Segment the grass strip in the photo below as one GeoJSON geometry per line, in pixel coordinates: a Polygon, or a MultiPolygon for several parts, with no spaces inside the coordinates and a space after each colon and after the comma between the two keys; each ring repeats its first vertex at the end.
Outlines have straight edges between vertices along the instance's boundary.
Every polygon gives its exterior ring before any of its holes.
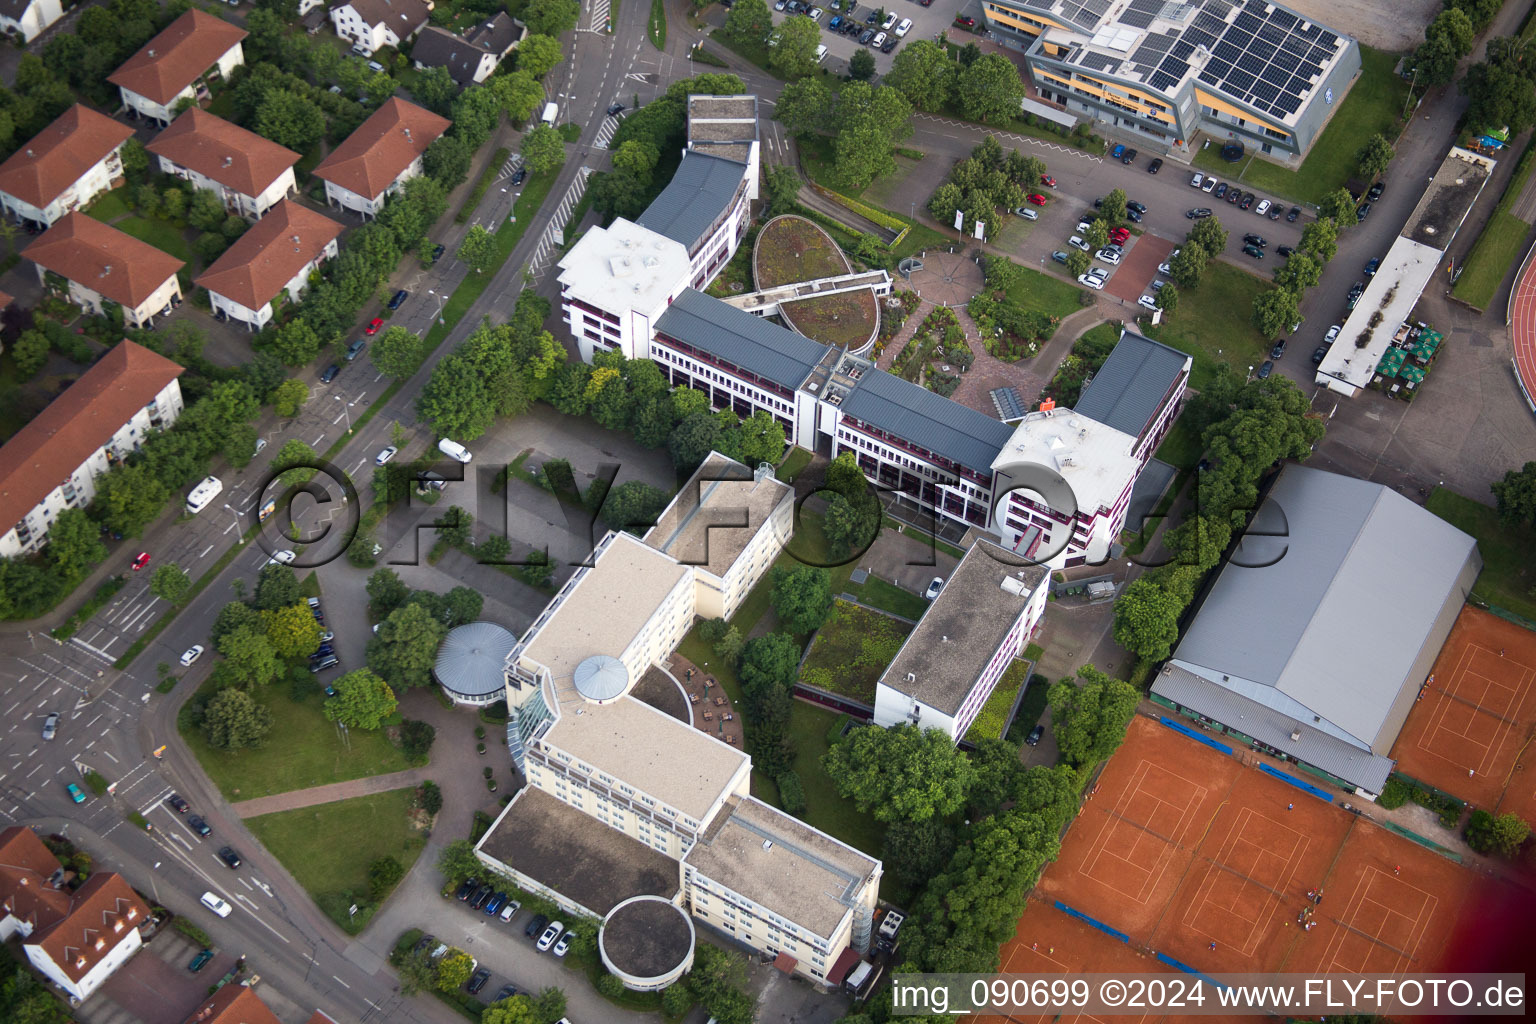
{"type": "Polygon", "coordinates": [[[495,153],[455,218],[455,223],[462,224],[468,221],[501,168],[510,156],[510,147],[501,147],[495,153]]]}
{"type": "Polygon", "coordinates": [[[651,0],[651,11],[647,29],[649,39],[658,51],[665,51],[667,32],[667,25],[664,0],[651,0]]]}
{"type": "Polygon", "coordinates": [[[1512,214],[1510,210],[1523,191],[1536,163],[1536,142],[1529,142],[1492,216],[1483,229],[1464,263],[1464,269],[1452,291],[1455,297],[1482,310],[1490,304],[1506,273],[1519,262],[1521,248],[1529,232],[1530,224],[1512,214]]]}

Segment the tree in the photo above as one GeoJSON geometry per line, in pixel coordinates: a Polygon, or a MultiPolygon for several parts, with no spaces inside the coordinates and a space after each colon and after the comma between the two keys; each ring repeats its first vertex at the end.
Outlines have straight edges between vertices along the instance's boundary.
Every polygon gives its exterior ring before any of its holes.
{"type": "Polygon", "coordinates": [[[544,99],[545,93],[542,85],[527,70],[518,70],[504,75],[497,75],[487,82],[493,95],[508,118],[519,123],[526,121],[544,99]]]}
{"type": "Polygon", "coordinates": [[[1531,826],[1512,811],[1496,816],[1486,810],[1478,809],[1472,813],[1466,831],[1466,839],[1469,846],[1478,853],[1494,853],[1507,858],[1513,858],[1531,832],[1531,826]]]}
{"type": "Polygon", "coordinates": [[[532,1003],[526,995],[517,994],[488,1006],[480,1016],[481,1024],[540,1024],[535,1014],[532,1003]]]}
{"type": "Polygon", "coordinates": [[[1512,137],[1536,123],[1536,90],[1532,87],[1536,74],[1536,48],[1518,36],[1489,40],[1486,59],[1471,66],[1460,86],[1470,99],[1465,120],[1468,126],[1479,131],[1507,127],[1512,137]]]}
{"type": "Polygon", "coordinates": [[[66,508],[57,515],[48,536],[47,558],[58,576],[67,581],[73,581],[82,576],[93,566],[106,559],[107,551],[100,538],[100,530],[83,509],[66,508]]]}
{"type": "Polygon", "coordinates": [[[552,37],[558,37],[576,27],[580,11],[578,0],[530,0],[523,8],[521,19],[531,32],[552,37]]]}
{"type": "Polygon", "coordinates": [[[523,136],[520,151],[532,174],[538,175],[550,172],[560,166],[565,157],[564,140],[558,131],[548,124],[540,123],[532,128],[523,136]]]}
{"type": "MultiPolygon", "coordinates": [[[[891,143],[883,128],[864,117],[840,128],[834,140],[834,172],[843,183],[857,192],[867,187],[876,179],[895,170],[891,143]]],[[[808,19],[797,18],[788,23],[809,23],[808,19]]]]}
{"type": "Polygon", "coordinates": [[[789,18],[779,23],[770,33],[768,42],[769,64],[788,78],[797,78],[811,74],[816,68],[815,52],[819,44],[820,30],[817,23],[808,18],[789,18]]]}
{"type": "Polygon", "coordinates": [[[529,71],[535,78],[541,79],[556,66],[564,61],[564,55],[558,40],[548,35],[534,33],[527,36],[517,44],[517,69],[529,71]]]}
{"type": "Polygon", "coordinates": [[[411,90],[413,96],[421,105],[441,115],[445,115],[450,111],[453,100],[458,96],[459,88],[446,67],[439,66],[428,68],[419,73],[411,90]]]}
{"type": "Polygon", "coordinates": [[[833,603],[830,572],[823,568],[803,565],[793,569],[776,566],[771,569],[771,603],[785,628],[795,634],[808,634],[820,628],[831,614],[833,603]]]}
{"type": "Polygon", "coordinates": [[[1048,693],[1053,733],[1064,761],[1078,767],[1090,767],[1108,758],[1122,742],[1140,696],[1139,691],[1128,683],[1109,677],[1090,664],[1082,667],[1078,674],[1084,684],[1078,686],[1066,680],[1052,685],[1048,693]]]}
{"type": "Polygon", "coordinates": [[[1125,220],[1127,211],[1127,197],[1124,190],[1117,188],[1110,191],[1102,200],[1098,208],[1099,220],[1095,222],[1113,225],[1125,220]]]}
{"type": "Polygon", "coordinates": [[[709,412],[697,412],[684,417],[673,430],[668,440],[668,447],[675,466],[680,470],[691,473],[712,451],[720,447],[721,426],[718,420],[709,412]]]}
{"type": "Polygon", "coordinates": [[[1179,296],[1177,288],[1172,284],[1166,284],[1154,293],[1154,304],[1166,314],[1171,315],[1176,312],[1179,296]]]}
{"type": "Polygon", "coordinates": [[[802,652],[799,644],[789,635],[782,633],[772,633],[748,641],[742,653],[738,668],[738,675],[745,691],[777,688],[786,689],[793,685],[802,652]]]}
{"type": "Polygon", "coordinates": [[[423,170],[430,177],[435,180],[446,190],[452,190],[467,179],[472,160],[472,152],[465,142],[455,134],[445,134],[434,140],[427,148],[423,155],[423,170]]]}
{"type": "Polygon", "coordinates": [[[149,588],[152,594],[173,604],[182,599],[191,587],[191,581],[186,572],[174,563],[166,563],[157,568],[151,578],[149,588]]]}
{"type": "Polygon", "coordinates": [[[217,229],[224,219],[225,215],[224,205],[218,194],[208,189],[198,189],[193,195],[187,210],[186,219],[191,226],[203,231],[211,231],[217,229]]]}
{"type": "Polygon", "coordinates": [[[1374,178],[1385,173],[1395,153],[1387,139],[1379,132],[1369,137],[1357,152],[1356,159],[1360,174],[1367,178],[1374,178]]]}
{"type": "MultiPolygon", "coordinates": [[[[467,983],[474,969],[475,961],[466,953],[456,947],[452,947],[439,959],[437,967],[437,986],[440,991],[451,993],[467,983]]],[[[532,4],[540,0],[531,0],[532,4]]]]}
{"type": "Polygon", "coordinates": [[[1495,496],[1499,517],[1507,525],[1529,527],[1536,524],[1536,461],[1526,462],[1519,471],[1511,470],[1506,472],[1501,480],[1495,482],[1490,486],[1495,496]]]}
{"type": "MultiPolygon", "coordinates": [[[[954,831],[941,819],[931,817],[921,821],[901,821],[891,824],[885,835],[882,848],[882,861],[899,883],[908,886],[919,886],[943,869],[948,863],[956,847],[954,831]]],[[[1015,750],[1013,756],[1016,764],[1018,756],[1015,750]]]]}
{"type": "Polygon", "coordinates": [[[739,44],[756,47],[764,41],[773,26],[768,4],[761,0],[739,0],[727,14],[724,25],[724,31],[727,37],[739,44]]]}
{"type": "Polygon", "coordinates": [[[287,379],[274,390],[270,397],[275,410],[278,415],[291,418],[297,415],[309,398],[309,389],[303,381],[296,379],[287,379]]]}
{"type": "Polygon", "coordinates": [[[957,67],[942,45],[932,40],[923,39],[910,43],[896,54],[891,69],[884,78],[886,84],[899,90],[915,108],[929,112],[939,111],[949,102],[955,91],[957,67]]]}
{"type": "Polygon", "coordinates": [[[1229,235],[1216,216],[1195,221],[1186,236],[1186,242],[1200,246],[1208,256],[1214,256],[1225,250],[1229,235]]]}
{"type": "Polygon", "coordinates": [[[298,602],[260,613],[265,624],[265,636],[279,657],[296,658],[314,652],[320,644],[321,627],[304,602],[298,602]]]}
{"type": "Polygon", "coordinates": [[[1327,194],[1319,204],[1319,217],[1332,220],[1340,230],[1357,222],[1355,212],[1355,201],[1347,189],[1340,187],[1327,194]]]}
{"type": "Polygon", "coordinates": [[[907,723],[888,728],[866,727],[853,729],[831,748],[821,762],[841,795],[853,799],[861,811],[872,813],[878,821],[924,821],[934,816],[943,817],[961,808],[974,776],[974,768],[947,735],[936,729],[922,730],[907,723]]]}
{"type": "Polygon", "coordinates": [[[627,174],[639,182],[648,186],[652,181],[654,169],[659,160],[659,153],[655,145],[647,141],[631,139],[621,144],[613,153],[612,163],[615,170],[627,174]]]}
{"type": "Polygon", "coordinates": [[[612,488],[607,494],[601,507],[600,516],[605,524],[614,530],[626,530],[637,534],[654,524],[669,500],[669,496],[653,486],[642,481],[631,480],[612,488]]]}
{"type": "Polygon", "coordinates": [[[39,372],[46,363],[50,348],[48,338],[40,330],[25,330],[11,347],[11,353],[18,373],[23,380],[29,380],[39,372]]]}
{"type": "Polygon", "coordinates": [[[289,438],[273,457],[270,466],[272,470],[279,473],[278,482],[286,488],[311,478],[318,467],[319,455],[305,442],[296,438],[289,438]]]}
{"type": "Polygon", "coordinates": [[[1264,336],[1272,340],[1278,337],[1300,319],[1298,296],[1283,288],[1275,288],[1257,295],[1253,301],[1252,322],[1264,336]]]}
{"type": "Polygon", "coordinates": [[[193,249],[197,256],[206,264],[212,264],[225,250],[228,246],[227,242],[219,233],[208,232],[199,236],[193,243],[193,249]]]}
{"type": "Polygon", "coordinates": [[[368,644],[366,662],[369,669],[396,690],[431,685],[431,669],[435,663],[438,649],[448,629],[423,603],[408,603],[390,613],[368,644]]]}
{"type": "Polygon", "coordinates": [[[273,717],[269,709],[257,701],[246,691],[232,687],[220,691],[210,698],[203,712],[202,723],[209,745],[221,750],[238,750],[262,746],[273,725],[273,717]]]}
{"type": "Polygon", "coordinates": [[[266,564],[259,570],[255,593],[250,603],[253,608],[259,611],[268,611],[302,602],[303,597],[296,574],[290,566],[282,564],[266,564]]]}
{"type": "Polygon", "coordinates": [[[1170,277],[1179,287],[1192,289],[1198,286],[1203,275],[1208,257],[1206,251],[1199,245],[1187,240],[1178,253],[1169,260],[1170,277]]]}
{"type": "Polygon", "coordinates": [[[368,578],[365,585],[365,590],[369,598],[369,608],[376,617],[386,617],[397,608],[403,605],[410,594],[410,589],[393,569],[381,568],[374,571],[368,578]]]}
{"type": "Polygon", "coordinates": [[[1070,274],[1075,278],[1081,276],[1087,272],[1091,264],[1091,258],[1089,253],[1072,247],[1069,252],[1066,266],[1070,274]]]}
{"type": "MultiPolygon", "coordinates": [[[[390,326],[370,345],[370,358],[376,368],[385,375],[400,380],[408,378],[418,370],[425,355],[421,337],[400,326],[390,326]]],[[[477,229],[480,225],[473,225],[471,231],[477,229]]]]}
{"type": "Polygon", "coordinates": [[[479,224],[473,224],[469,229],[457,252],[457,258],[478,273],[491,269],[495,266],[499,254],[496,239],[492,234],[479,224]]]}
{"type": "Polygon", "coordinates": [[[1114,603],[1114,622],[1113,635],[1116,642],[1145,661],[1158,661],[1167,657],[1178,636],[1177,620],[1185,605],[1160,585],[1157,578],[1145,573],[1127,585],[1114,603]]]}
{"type": "Polygon", "coordinates": [[[871,52],[867,48],[855,51],[849,62],[850,76],[854,81],[867,81],[874,76],[876,69],[876,63],[871,52]]]}
{"type": "MultiPolygon", "coordinates": [[[[801,180],[794,167],[785,165],[770,165],[765,168],[762,178],[762,195],[767,205],[766,217],[771,218],[790,211],[797,203],[801,180]]],[[[803,79],[808,83],[814,79],[803,79]]]]}
{"type": "Polygon", "coordinates": [[[765,410],[757,410],[749,417],[740,423],[736,432],[737,449],[735,455],[738,460],[749,466],[755,466],[762,463],[775,464],[784,453],[786,442],[783,426],[777,419],[765,410]]]}
{"type": "Polygon", "coordinates": [[[790,134],[801,135],[822,131],[828,127],[834,108],[832,93],[825,83],[817,78],[803,78],[788,83],[784,86],[774,110],[774,117],[782,123],[790,134]]]}
{"type": "Polygon", "coordinates": [[[1299,251],[1293,253],[1275,275],[1275,280],[1277,285],[1299,296],[1319,282],[1322,270],[1321,261],[1306,251],[1299,251]]]}
{"type": "Polygon", "coordinates": [[[956,90],[963,115],[969,120],[987,123],[1005,123],[1011,118],[1018,116],[1025,90],[1016,66],[1008,58],[996,53],[989,53],[982,56],[969,66],[960,71],[957,77],[956,90]]]}
{"type": "Polygon", "coordinates": [[[377,729],[396,713],[398,704],[394,692],[384,680],[366,667],[346,673],[332,684],[337,693],[325,702],[323,713],[327,719],[352,727],[371,731],[377,729]]]}
{"type": "Polygon", "coordinates": [[[268,639],[264,629],[240,627],[220,638],[216,645],[218,650],[227,659],[220,667],[229,679],[246,688],[266,685],[281,674],[283,667],[277,652],[268,639]]]}
{"type": "Polygon", "coordinates": [[[161,213],[164,218],[178,224],[182,221],[186,211],[186,194],[181,188],[174,186],[169,186],[161,193],[161,213]]]}
{"type": "Polygon", "coordinates": [[[324,343],[320,336],[303,317],[296,317],[277,329],[271,339],[271,350],[288,366],[304,366],[315,359],[324,343]]]}
{"type": "Polygon", "coordinates": [[[444,846],[438,857],[437,868],[450,883],[459,884],[468,878],[480,876],[484,870],[484,866],[474,851],[474,844],[465,839],[456,839],[444,846]]]}
{"type": "Polygon", "coordinates": [[[404,868],[397,859],[391,856],[387,856],[378,859],[371,864],[368,871],[369,891],[370,898],[376,901],[385,899],[404,876],[404,868]]]}
{"type": "Polygon", "coordinates": [[[102,520],[103,525],[126,536],[138,536],[144,526],[159,516],[169,496],[169,490],[142,461],[131,464],[120,463],[98,479],[95,507],[102,520]]]}
{"type": "Polygon", "coordinates": [[[253,129],[258,134],[299,153],[305,153],[324,136],[326,125],[324,112],[307,97],[288,89],[269,89],[257,109],[253,129]]]}
{"type": "Polygon", "coordinates": [[[1330,262],[1337,252],[1337,226],[1335,221],[1325,219],[1315,221],[1303,228],[1298,248],[1299,252],[1311,254],[1321,265],[1330,262]]]}
{"type": "Polygon", "coordinates": [[[1109,231],[1108,222],[1103,219],[1094,219],[1090,224],[1084,239],[1092,249],[1101,249],[1109,243],[1109,231]]]}

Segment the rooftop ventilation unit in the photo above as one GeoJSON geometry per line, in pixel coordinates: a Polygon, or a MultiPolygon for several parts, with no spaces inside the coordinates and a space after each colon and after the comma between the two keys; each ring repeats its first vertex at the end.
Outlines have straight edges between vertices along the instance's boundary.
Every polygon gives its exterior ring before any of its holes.
{"type": "Polygon", "coordinates": [[[770,851],[773,847],[773,842],[769,839],[764,839],[762,846],[763,850],[770,851]]]}
{"type": "Polygon", "coordinates": [[[1299,728],[1295,728],[1290,734],[1290,738],[1292,742],[1298,742],[1301,737],[1301,732],[1299,728]]]}

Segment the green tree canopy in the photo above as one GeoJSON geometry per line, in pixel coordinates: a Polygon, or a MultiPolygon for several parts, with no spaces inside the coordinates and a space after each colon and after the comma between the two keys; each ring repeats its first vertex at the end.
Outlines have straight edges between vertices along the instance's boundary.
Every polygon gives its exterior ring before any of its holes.
{"type": "Polygon", "coordinates": [[[231,687],[220,691],[210,698],[203,712],[203,727],[210,746],[223,750],[237,750],[262,746],[273,725],[273,718],[269,709],[243,690],[231,687]]]}
{"type": "Polygon", "coordinates": [[[791,17],[781,22],[771,31],[768,44],[770,65],[790,79],[810,75],[816,68],[815,52],[820,40],[820,30],[817,23],[808,18],[791,17]]]}
{"type": "MultiPolygon", "coordinates": [[[[820,78],[809,77],[792,81],[784,86],[774,110],[774,117],[784,125],[787,132],[798,135],[822,131],[828,127],[833,114],[834,106],[832,92],[820,78]]],[[[744,2],[761,2],[761,0],[744,0],[744,2]]]]}
{"type": "Polygon", "coordinates": [[[1198,287],[1206,266],[1208,255],[1202,246],[1187,240],[1177,254],[1169,259],[1170,276],[1177,286],[1187,289],[1192,289],[1198,287]]]}
{"type": "Polygon", "coordinates": [[[1025,90],[1017,68],[1009,58],[997,53],[987,53],[959,72],[956,87],[959,102],[965,118],[986,123],[1004,123],[1020,114],[1020,102],[1024,95],[1025,90]]]}
{"type": "Polygon", "coordinates": [[[326,700],[323,711],[327,719],[355,728],[375,731],[397,712],[398,703],[394,692],[384,680],[366,667],[346,673],[332,684],[337,693],[326,700]]]}
{"type": "Polygon", "coordinates": [[[532,33],[520,40],[517,46],[517,69],[529,71],[535,78],[542,79],[555,67],[564,61],[564,55],[558,40],[548,35],[532,33]]]}
{"type": "Polygon", "coordinates": [[[157,568],[151,578],[149,588],[154,595],[173,604],[181,600],[191,588],[192,582],[184,570],[174,563],[165,563],[157,568]]]}
{"type": "Polygon", "coordinates": [[[456,253],[458,259],[479,274],[496,267],[499,255],[497,243],[494,236],[479,224],[472,224],[456,253]]]}
{"type": "Polygon", "coordinates": [[[739,44],[750,46],[757,46],[765,40],[772,27],[772,22],[769,5],[762,0],[738,0],[726,15],[724,26],[724,32],[731,40],[739,44]]]}
{"type": "Polygon", "coordinates": [[[1300,320],[1299,303],[1296,294],[1284,288],[1275,288],[1258,294],[1253,301],[1252,312],[1252,323],[1267,338],[1274,339],[1287,331],[1290,325],[1300,320]]]}
{"type": "Polygon", "coordinates": [[[579,0],[529,0],[522,10],[521,19],[531,32],[556,38],[575,28],[580,14],[579,0]]]}
{"type": "Polygon", "coordinates": [[[284,381],[273,390],[270,398],[278,415],[290,418],[296,416],[308,400],[310,394],[308,386],[301,380],[291,378],[284,381]]]}
{"type": "Polygon", "coordinates": [[[1090,664],[1079,669],[1080,686],[1066,681],[1052,685],[1048,693],[1053,732],[1064,762],[1080,767],[1089,767],[1109,757],[1123,740],[1139,699],[1139,691],[1127,682],[1109,677],[1090,664]]]}
{"type": "Polygon", "coordinates": [[[644,481],[632,480],[619,485],[608,492],[602,505],[600,514],[604,523],[612,529],[640,533],[655,523],[658,517],[669,501],[669,495],[644,481]]]}
{"type": "Polygon", "coordinates": [[[1156,661],[1167,657],[1178,636],[1177,620],[1185,606],[1165,590],[1154,577],[1143,575],[1128,584],[1115,601],[1113,635],[1116,642],[1144,660],[1156,661]]]}
{"type": "Polygon", "coordinates": [[[771,602],[784,627],[795,634],[808,634],[820,628],[831,614],[833,603],[830,572],[823,568],[804,565],[791,569],[775,565],[770,572],[771,602]]]}
{"type": "Polygon", "coordinates": [[[1385,173],[1395,153],[1389,141],[1380,133],[1375,133],[1368,138],[1357,152],[1356,159],[1359,171],[1365,178],[1373,178],[1385,173]]]}
{"type": "Polygon", "coordinates": [[[1508,525],[1530,527],[1536,524],[1536,461],[1529,461],[1519,470],[1508,470],[1502,478],[1491,485],[1500,518],[1508,525]]]}
{"type": "Polygon", "coordinates": [[[555,128],[541,122],[528,130],[523,137],[520,152],[531,173],[538,175],[549,173],[561,165],[565,158],[564,139],[555,128]]]}
{"type": "Polygon", "coordinates": [[[941,111],[954,95],[958,66],[949,56],[944,47],[934,40],[920,39],[909,43],[896,52],[891,69],[884,78],[886,84],[899,90],[916,109],[931,112],[941,111]]]}
{"type": "Polygon", "coordinates": [[[1347,189],[1340,187],[1327,194],[1319,204],[1319,217],[1333,220],[1338,230],[1356,223],[1355,201],[1347,189]]]}
{"type": "Polygon", "coordinates": [[[922,821],[935,816],[944,817],[962,807],[976,770],[946,734],[936,729],[922,730],[908,723],[887,728],[867,727],[855,728],[838,741],[822,759],[823,766],[842,796],[853,799],[858,807],[883,822],[922,821]]]}
{"type": "Polygon", "coordinates": [[[396,690],[431,685],[431,669],[435,663],[438,649],[448,627],[423,604],[407,603],[390,613],[368,644],[366,660],[369,669],[396,690]]]}
{"type": "Polygon", "coordinates": [[[387,376],[400,380],[408,378],[420,368],[425,352],[422,338],[402,326],[389,326],[370,346],[370,358],[376,368],[387,376]]]}
{"type": "Polygon", "coordinates": [[[320,644],[321,627],[310,611],[306,603],[298,602],[260,613],[265,627],[265,637],[279,656],[285,658],[297,658],[314,652],[320,644]]]}

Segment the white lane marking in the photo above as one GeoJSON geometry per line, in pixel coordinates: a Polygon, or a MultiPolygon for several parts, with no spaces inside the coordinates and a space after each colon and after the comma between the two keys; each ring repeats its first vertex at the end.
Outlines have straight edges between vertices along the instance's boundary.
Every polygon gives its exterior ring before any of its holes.
{"type": "Polygon", "coordinates": [[[115,763],[119,763],[117,758],[116,758],[108,751],[104,749],[103,754],[115,763]]]}
{"type": "Polygon", "coordinates": [[[351,986],[337,976],[333,975],[333,979],[346,988],[350,990],[351,986]]]}
{"type": "Polygon", "coordinates": [[[199,560],[204,557],[214,548],[214,544],[210,543],[198,556],[199,560]]]}

